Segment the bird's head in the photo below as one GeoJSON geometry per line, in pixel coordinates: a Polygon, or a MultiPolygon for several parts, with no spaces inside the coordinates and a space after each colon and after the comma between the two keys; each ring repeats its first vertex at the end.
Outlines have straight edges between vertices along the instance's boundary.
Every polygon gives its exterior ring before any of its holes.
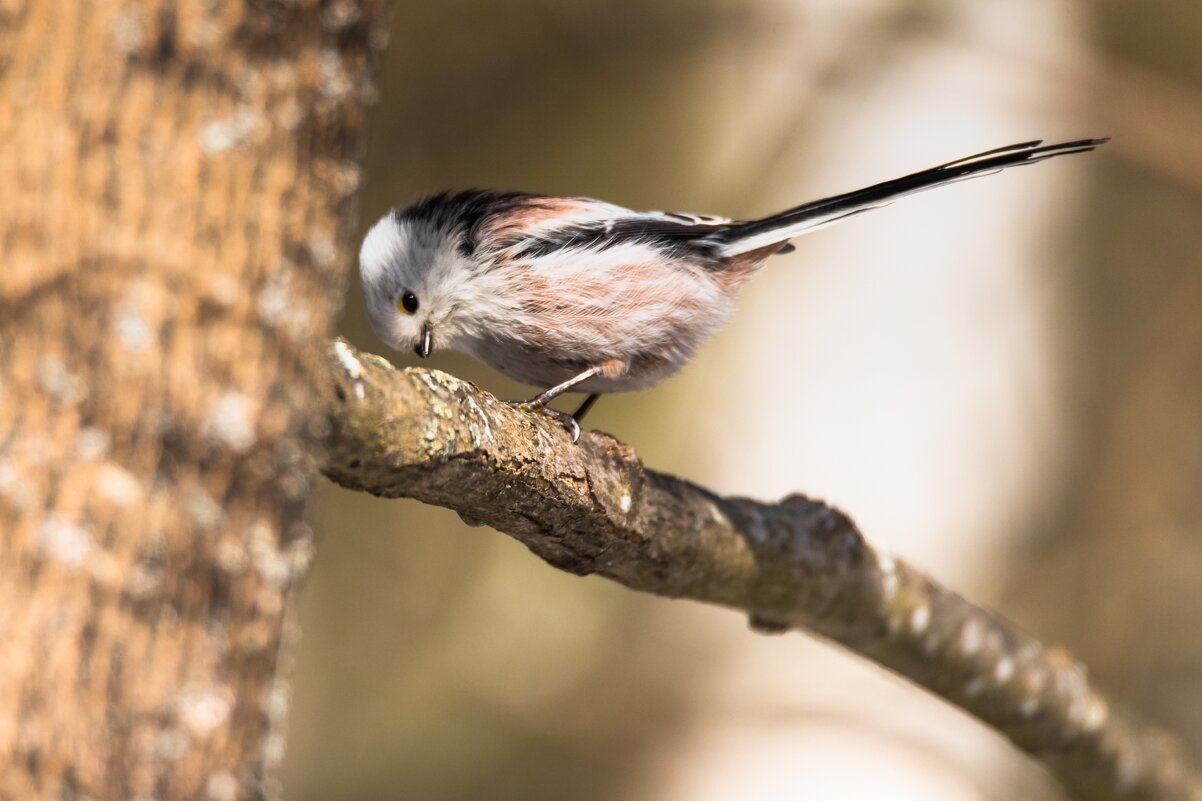
{"type": "Polygon", "coordinates": [[[425,358],[437,347],[448,344],[458,333],[455,318],[460,305],[458,287],[471,272],[471,266],[465,263],[465,257],[455,246],[454,233],[394,211],[386,215],[371,228],[364,240],[360,253],[361,280],[368,317],[374,331],[387,344],[400,350],[410,350],[425,358]]]}

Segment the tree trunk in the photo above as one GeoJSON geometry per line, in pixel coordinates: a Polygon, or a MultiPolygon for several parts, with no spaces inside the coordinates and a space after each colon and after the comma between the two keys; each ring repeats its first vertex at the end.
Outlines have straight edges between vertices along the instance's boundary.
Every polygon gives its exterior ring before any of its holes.
{"type": "Polygon", "coordinates": [[[384,40],[383,0],[163,0],[0,0],[0,422],[0,766],[0,799],[231,799],[272,795],[270,768],[279,755],[288,692],[280,673],[295,590],[313,546],[305,504],[314,475],[307,453],[314,379],[341,291],[370,63],[384,40]]]}

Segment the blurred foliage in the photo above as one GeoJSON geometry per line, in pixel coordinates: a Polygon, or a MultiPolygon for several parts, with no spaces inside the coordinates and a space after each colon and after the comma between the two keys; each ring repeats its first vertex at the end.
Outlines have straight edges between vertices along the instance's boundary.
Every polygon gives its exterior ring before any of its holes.
{"type": "MultiPolygon", "coordinates": [[[[661,763],[694,733],[703,688],[734,658],[723,636],[744,625],[735,615],[713,614],[696,626],[678,604],[635,595],[608,583],[559,574],[495,532],[467,528],[450,513],[402,501],[380,501],[325,486],[319,499],[320,550],[306,594],[284,785],[292,801],[391,798],[573,800],[649,797],[661,763]]],[[[863,2],[837,7],[815,0],[664,0],[612,2],[446,0],[440,3],[400,2],[372,123],[362,211],[364,227],[387,209],[427,191],[475,185],[602,197],[631,206],[746,214],[768,210],[760,192],[807,141],[811,119],[856,102],[861,87],[887,73],[900,55],[939,38],[957,2],[863,2]],[[755,146],[759,112],[747,99],[764,77],[749,66],[760,49],[790,46],[783,27],[809,29],[814,53],[798,53],[796,91],[779,97],[781,117],[755,146]],[[826,26],[840,13],[851,19],[832,44],[826,26]]],[[[1088,239],[1049,245],[1065,265],[1059,286],[1073,315],[1058,324],[1070,425],[1062,470],[1042,507],[1015,511],[1023,535],[1012,543],[1001,608],[1042,637],[1067,643],[1121,699],[1181,733],[1202,754],[1202,607],[1202,343],[1202,187],[1110,156],[1078,212],[1088,239]]],[[[1072,7],[1090,18],[1100,63],[1135,61],[1172,81],[1202,84],[1202,5],[1184,0],[1153,0],[1137,5],[1111,0],[1072,7]]],[[[694,368],[654,392],[604,400],[589,422],[635,443],[649,465],[688,475],[707,425],[690,400],[723,380],[704,358],[694,368]]],[[[430,364],[476,381],[502,397],[522,397],[530,391],[452,354],[437,354],[430,364]]],[[[348,288],[344,332],[363,348],[379,350],[364,321],[356,279],[348,288]]],[[[996,781],[1017,790],[1031,783],[1003,764],[996,781]]],[[[1009,797],[992,779],[980,778],[981,797],[1009,797]]]]}
{"type": "MultiPolygon", "coordinates": [[[[1101,683],[1129,705],[1181,735],[1193,753],[1202,755],[1202,502],[1202,230],[1202,188],[1175,174],[1155,173],[1118,161],[1092,190],[1082,213],[1090,222],[1090,238],[1074,254],[1067,295],[1074,300],[1074,319],[1065,328],[1066,364],[1074,366],[1066,380],[1074,423],[1062,487],[1043,512],[1032,516],[1029,538],[1013,555],[1011,606],[1047,637],[1070,643],[1101,683]]],[[[1197,3],[1157,2],[1135,9],[1125,2],[1094,3],[1099,38],[1113,53],[1155,66],[1163,75],[1202,84],[1202,50],[1197,45],[1202,9],[1197,3]]],[[[1175,143],[1195,154],[1202,150],[1202,138],[1175,143]]]]}

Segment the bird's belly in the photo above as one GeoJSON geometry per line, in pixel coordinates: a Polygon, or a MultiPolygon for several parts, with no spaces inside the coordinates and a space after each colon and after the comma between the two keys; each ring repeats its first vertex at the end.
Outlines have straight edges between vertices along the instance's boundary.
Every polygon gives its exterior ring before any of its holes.
{"type": "Polygon", "coordinates": [[[658,262],[639,264],[593,262],[585,263],[589,270],[580,269],[566,274],[524,273],[510,284],[511,296],[517,299],[513,313],[471,341],[470,353],[509,377],[545,389],[570,379],[591,367],[618,364],[625,368],[589,378],[575,389],[584,392],[608,393],[648,388],[679,369],[692,355],[697,346],[724,322],[733,308],[728,292],[713,275],[693,265],[658,262]]]}
{"type": "Polygon", "coordinates": [[[595,365],[618,359],[629,365],[622,374],[610,377],[597,375],[574,387],[573,391],[589,393],[608,393],[637,390],[650,387],[677,370],[684,362],[636,353],[598,353],[592,358],[564,358],[552,351],[542,351],[531,348],[528,344],[517,341],[490,340],[474,343],[473,355],[507,377],[543,390],[567,381],[595,365]]]}

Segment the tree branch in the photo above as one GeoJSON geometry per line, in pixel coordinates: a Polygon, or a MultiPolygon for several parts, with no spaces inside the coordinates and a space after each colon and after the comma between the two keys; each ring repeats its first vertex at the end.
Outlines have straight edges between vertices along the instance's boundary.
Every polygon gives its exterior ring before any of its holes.
{"type": "Polygon", "coordinates": [[[1087,799],[1202,799],[1202,777],[1184,761],[1173,739],[1123,718],[1089,683],[1084,669],[1063,649],[1046,647],[1004,620],[966,601],[902,562],[870,547],[848,515],[819,501],[793,494],[776,505],[720,496],[677,478],[645,469],[631,448],[604,434],[586,433],[574,447],[558,423],[512,409],[471,385],[443,373],[417,369],[396,370],[380,357],[362,355],[340,339],[329,350],[333,390],[327,407],[330,430],[321,458],[324,474],[343,486],[387,497],[410,497],[455,510],[470,522],[485,524],[517,538],[550,564],[578,575],[598,573],[637,590],[717,604],[749,612],[754,627],[768,631],[797,629],[825,637],[905,677],[988,724],[1049,767],[1076,798],[1087,799]]]}

